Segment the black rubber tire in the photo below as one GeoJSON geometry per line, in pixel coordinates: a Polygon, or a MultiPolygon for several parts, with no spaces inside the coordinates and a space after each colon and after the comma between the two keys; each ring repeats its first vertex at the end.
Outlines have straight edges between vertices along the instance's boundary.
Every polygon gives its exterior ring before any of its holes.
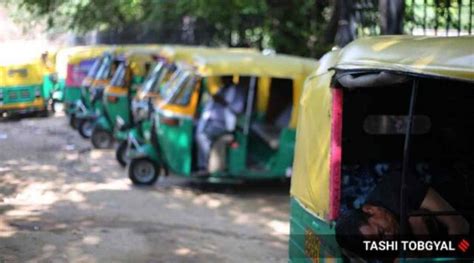
{"type": "Polygon", "coordinates": [[[98,128],[99,127],[94,127],[93,132],[92,130],[91,141],[93,146],[97,149],[111,149],[113,146],[114,140],[113,135],[109,132],[105,130],[98,128]]]}
{"type": "Polygon", "coordinates": [[[94,128],[89,126],[93,125],[93,124],[91,120],[80,120],[78,126],[78,131],[82,138],[87,139],[91,138],[92,134],[92,129],[94,128]],[[89,130],[86,129],[91,129],[89,130]]]}
{"type": "Polygon", "coordinates": [[[79,123],[79,119],[76,118],[75,114],[71,114],[69,117],[69,123],[70,127],[74,129],[78,129],[79,123]]]}
{"type": "Polygon", "coordinates": [[[160,171],[161,171],[160,167],[148,158],[139,158],[137,159],[133,159],[128,163],[127,170],[128,175],[133,184],[140,186],[147,186],[152,185],[156,182],[160,175],[160,171]],[[139,175],[140,172],[149,173],[149,175],[145,177],[139,175]],[[139,166],[143,166],[142,170],[141,172],[139,166]],[[149,171],[145,170],[149,169],[149,171]],[[150,170],[153,169],[153,171],[150,170]]]}
{"type": "Polygon", "coordinates": [[[123,141],[121,141],[116,149],[115,155],[116,159],[121,166],[125,168],[129,160],[126,159],[124,155],[127,149],[128,143],[127,139],[123,141]]]}

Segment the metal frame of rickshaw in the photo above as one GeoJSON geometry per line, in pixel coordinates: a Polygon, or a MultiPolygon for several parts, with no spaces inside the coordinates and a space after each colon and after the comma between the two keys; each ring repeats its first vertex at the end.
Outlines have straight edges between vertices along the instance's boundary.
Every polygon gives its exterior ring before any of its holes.
{"type": "MultiPolygon", "coordinates": [[[[298,85],[302,85],[304,77],[315,67],[316,61],[300,58],[293,60],[288,56],[281,55],[273,56],[266,56],[259,54],[242,55],[238,54],[229,54],[220,56],[209,56],[206,61],[213,61],[223,67],[223,72],[213,71],[212,67],[205,64],[200,65],[198,57],[194,63],[198,70],[199,81],[197,81],[189,99],[198,106],[202,94],[196,95],[206,91],[201,87],[203,78],[213,78],[225,76],[231,76],[250,77],[250,82],[245,111],[241,127],[242,133],[235,134],[235,145],[242,146],[232,148],[233,153],[226,155],[236,162],[244,164],[226,168],[231,170],[213,172],[204,176],[199,173],[198,180],[219,181],[228,181],[232,182],[246,180],[274,179],[287,177],[288,168],[284,171],[270,171],[271,167],[261,171],[250,170],[245,161],[234,159],[239,156],[245,159],[240,153],[247,147],[250,130],[250,125],[252,121],[253,107],[256,89],[257,77],[266,79],[275,78],[287,78],[292,80],[292,91],[293,95],[292,108],[296,107],[294,100],[299,97],[300,90],[298,85]],[[252,66],[244,63],[257,63],[257,60],[259,64],[250,70],[245,66],[252,66]],[[276,63],[268,69],[261,67],[266,63],[276,63]],[[278,63],[285,63],[284,67],[278,68],[278,63]],[[236,176],[243,173],[249,176],[236,176]],[[272,72],[272,67],[277,71],[272,72]],[[198,93],[194,94],[197,89],[198,93]]],[[[173,116],[181,116],[181,110],[185,114],[192,114],[188,118],[194,119],[194,110],[184,108],[195,107],[188,103],[182,110],[179,106],[173,104],[174,97],[178,96],[180,87],[178,87],[171,99],[162,107],[156,110],[155,115],[160,117],[155,118],[153,127],[155,131],[151,131],[151,143],[143,145],[132,138],[129,145],[136,149],[129,156],[133,159],[129,169],[129,177],[137,184],[137,180],[132,179],[133,163],[135,159],[140,159],[146,156],[163,167],[165,171],[170,171],[180,174],[177,170],[170,168],[170,164],[165,161],[162,148],[155,134],[162,124],[176,123],[173,116]]],[[[191,167],[190,174],[182,173],[186,176],[196,177],[191,167]]],[[[288,126],[294,125],[296,120],[292,117],[289,121],[288,126]]],[[[190,142],[194,145],[194,131],[190,142]]],[[[278,150],[270,156],[280,154],[278,150]]],[[[283,134],[280,134],[279,140],[282,139],[283,134]]],[[[266,88],[270,88],[269,81],[266,88]]],[[[259,87],[260,91],[265,87],[259,87]]],[[[269,157],[268,161],[273,159],[269,157]]]]}
{"type": "Polygon", "coordinates": [[[149,71],[153,68],[153,64],[156,63],[159,51],[150,49],[148,50],[137,50],[126,52],[121,58],[121,62],[113,76],[110,84],[105,87],[103,99],[103,107],[94,125],[91,139],[95,148],[110,148],[114,140],[120,136],[118,127],[118,123],[129,126],[133,119],[131,110],[132,98],[138,93],[145,78],[148,74],[147,70],[149,71]],[[118,105],[111,105],[118,102],[122,97],[126,97],[127,105],[120,110],[126,110],[126,113],[116,113],[115,119],[111,117],[112,113],[110,107],[118,105]],[[100,138],[108,140],[105,144],[97,141],[95,135],[100,133],[100,138]],[[113,82],[123,81],[123,86],[113,82]],[[122,116],[125,114],[129,116],[122,116]],[[122,78],[120,80],[116,78],[122,78]]]}
{"type": "MultiPolygon", "coordinates": [[[[340,67],[335,63],[340,55],[339,49],[338,51],[328,53],[325,57],[324,66],[317,70],[315,76],[323,76],[324,71],[334,70],[338,72],[362,74],[377,72],[390,72],[403,75],[410,77],[412,82],[409,103],[407,119],[407,125],[404,134],[404,139],[402,165],[402,169],[400,177],[401,184],[400,197],[400,230],[401,235],[406,235],[408,230],[405,219],[409,216],[429,216],[452,215],[473,215],[473,212],[459,211],[417,212],[408,214],[405,206],[407,199],[406,190],[407,192],[406,177],[407,179],[410,164],[412,143],[412,138],[414,123],[414,114],[416,110],[416,103],[418,91],[419,81],[424,78],[435,79],[437,78],[451,80],[464,81],[468,83],[474,83],[473,74],[461,70],[457,72],[458,76],[449,77],[437,72],[436,69],[427,68],[429,73],[419,73],[415,71],[387,69],[382,66],[373,68],[361,66],[358,62],[340,67]],[[354,70],[351,70],[351,65],[356,65],[354,70]]],[[[290,262],[306,262],[310,259],[315,260],[321,259],[320,246],[323,242],[319,239],[315,233],[306,226],[306,230],[304,234],[294,234],[290,235],[290,262]],[[292,249],[297,250],[304,251],[305,258],[293,258],[299,251],[292,251],[292,249]],[[300,246],[304,238],[304,248],[300,246]]],[[[291,229],[304,227],[303,222],[310,217],[314,218],[311,228],[318,228],[318,234],[329,235],[334,231],[315,221],[315,219],[322,220],[320,214],[308,209],[298,198],[292,197],[292,210],[295,205],[297,213],[294,217],[299,218],[300,221],[293,220],[293,211],[292,212],[291,229]]],[[[325,240],[326,245],[329,250],[324,252],[323,256],[336,259],[338,252],[334,250],[333,241],[325,240]]],[[[331,141],[331,148],[333,145],[343,145],[338,140],[339,135],[331,134],[331,140],[336,137],[336,141],[331,141]]],[[[344,88],[339,85],[333,86],[336,73],[334,73],[331,78],[333,82],[331,89],[336,90],[344,88]]],[[[337,212],[329,210],[329,216],[333,221],[337,212]]],[[[333,107],[333,113],[337,118],[341,118],[339,111],[333,107]]],[[[334,185],[330,187],[333,191],[339,191],[340,187],[334,185]]],[[[333,103],[340,103],[341,98],[333,98],[333,103]]],[[[337,200],[329,200],[330,205],[332,208],[337,200]]],[[[400,257],[405,260],[406,254],[401,251],[400,257]]],[[[391,40],[396,43],[398,40],[391,40]]],[[[388,39],[387,43],[392,43],[388,39]]],[[[332,93],[337,95],[337,91],[332,93]]],[[[333,121],[331,125],[335,125],[333,121]]],[[[336,159],[335,163],[339,163],[336,159]]]]}

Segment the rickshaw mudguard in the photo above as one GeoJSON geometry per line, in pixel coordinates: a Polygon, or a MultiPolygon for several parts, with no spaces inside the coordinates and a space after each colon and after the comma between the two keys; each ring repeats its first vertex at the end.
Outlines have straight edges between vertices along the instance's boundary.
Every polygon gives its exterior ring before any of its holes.
{"type": "Polygon", "coordinates": [[[96,127],[100,128],[102,130],[108,131],[112,131],[113,129],[113,128],[110,123],[105,116],[102,115],[97,118],[95,123],[96,127]]]}
{"type": "Polygon", "coordinates": [[[145,143],[134,149],[131,149],[128,153],[128,157],[131,159],[145,158],[149,158],[150,159],[156,163],[160,164],[160,159],[156,150],[153,146],[153,145],[149,143],[145,143]]]}
{"type": "Polygon", "coordinates": [[[295,197],[291,197],[290,204],[291,209],[290,226],[289,258],[291,262],[321,262],[330,259],[334,262],[343,262],[340,250],[335,239],[335,233],[334,226],[326,222],[319,219],[303,206],[295,197]]]}

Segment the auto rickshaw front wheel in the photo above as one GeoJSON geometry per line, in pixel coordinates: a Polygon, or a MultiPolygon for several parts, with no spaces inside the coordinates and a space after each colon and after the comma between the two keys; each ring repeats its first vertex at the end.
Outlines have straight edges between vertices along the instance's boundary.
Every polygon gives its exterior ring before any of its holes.
{"type": "Polygon", "coordinates": [[[122,141],[121,141],[118,146],[115,153],[116,159],[118,162],[122,167],[126,167],[127,163],[130,161],[128,157],[127,159],[126,153],[127,154],[128,141],[126,140],[122,141]]]}
{"type": "Polygon", "coordinates": [[[95,128],[94,126],[92,132],[91,137],[91,141],[93,146],[98,149],[109,149],[113,147],[114,140],[113,136],[110,132],[100,128],[96,126],[95,128]]]}
{"type": "Polygon", "coordinates": [[[88,139],[91,138],[93,132],[94,126],[94,125],[93,121],[89,120],[81,120],[79,121],[78,122],[78,126],[77,128],[79,133],[84,139],[88,139]]]}
{"type": "Polygon", "coordinates": [[[133,184],[138,185],[153,185],[159,177],[161,169],[157,164],[151,160],[147,158],[139,158],[130,160],[127,168],[129,177],[133,184]]]}

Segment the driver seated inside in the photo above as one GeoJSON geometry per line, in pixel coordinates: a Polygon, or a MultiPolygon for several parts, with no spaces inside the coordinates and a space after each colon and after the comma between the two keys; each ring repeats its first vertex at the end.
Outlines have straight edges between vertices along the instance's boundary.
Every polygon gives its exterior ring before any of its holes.
{"type": "Polygon", "coordinates": [[[199,119],[196,132],[196,138],[198,153],[198,169],[201,171],[206,171],[208,165],[209,155],[213,141],[224,134],[235,131],[237,116],[243,112],[245,96],[244,90],[233,83],[233,76],[226,76],[221,78],[223,85],[216,94],[212,95],[212,98],[208,100],[204,106],[203,111],[199,119]]]}
{"type": "MultiPolygon", "coordinates": [[[[398,238],[400,233],[400,177],[396,174],[386,174],[369,195],[366,202],[359,209],[349,210],[342,214],[339,218],[336,224],[336,240],[342,249],[362,255],[363,240],[390,240],[398,238]]],[[[451,205],[432,188],[424,184],[420,181],[412,174],[408,174],[406,178],[406,209],[408,217],[406,223],[410,236],[424,238],[441,234],[440,230],[443,226],[447,235],[464,235],[469,234],[470,228],[468,221],[462,216],[458,215],[440,216],[408,216],[412,213],[418,211],[434,212],[447,211],[456,211],[451,205]]]]}

